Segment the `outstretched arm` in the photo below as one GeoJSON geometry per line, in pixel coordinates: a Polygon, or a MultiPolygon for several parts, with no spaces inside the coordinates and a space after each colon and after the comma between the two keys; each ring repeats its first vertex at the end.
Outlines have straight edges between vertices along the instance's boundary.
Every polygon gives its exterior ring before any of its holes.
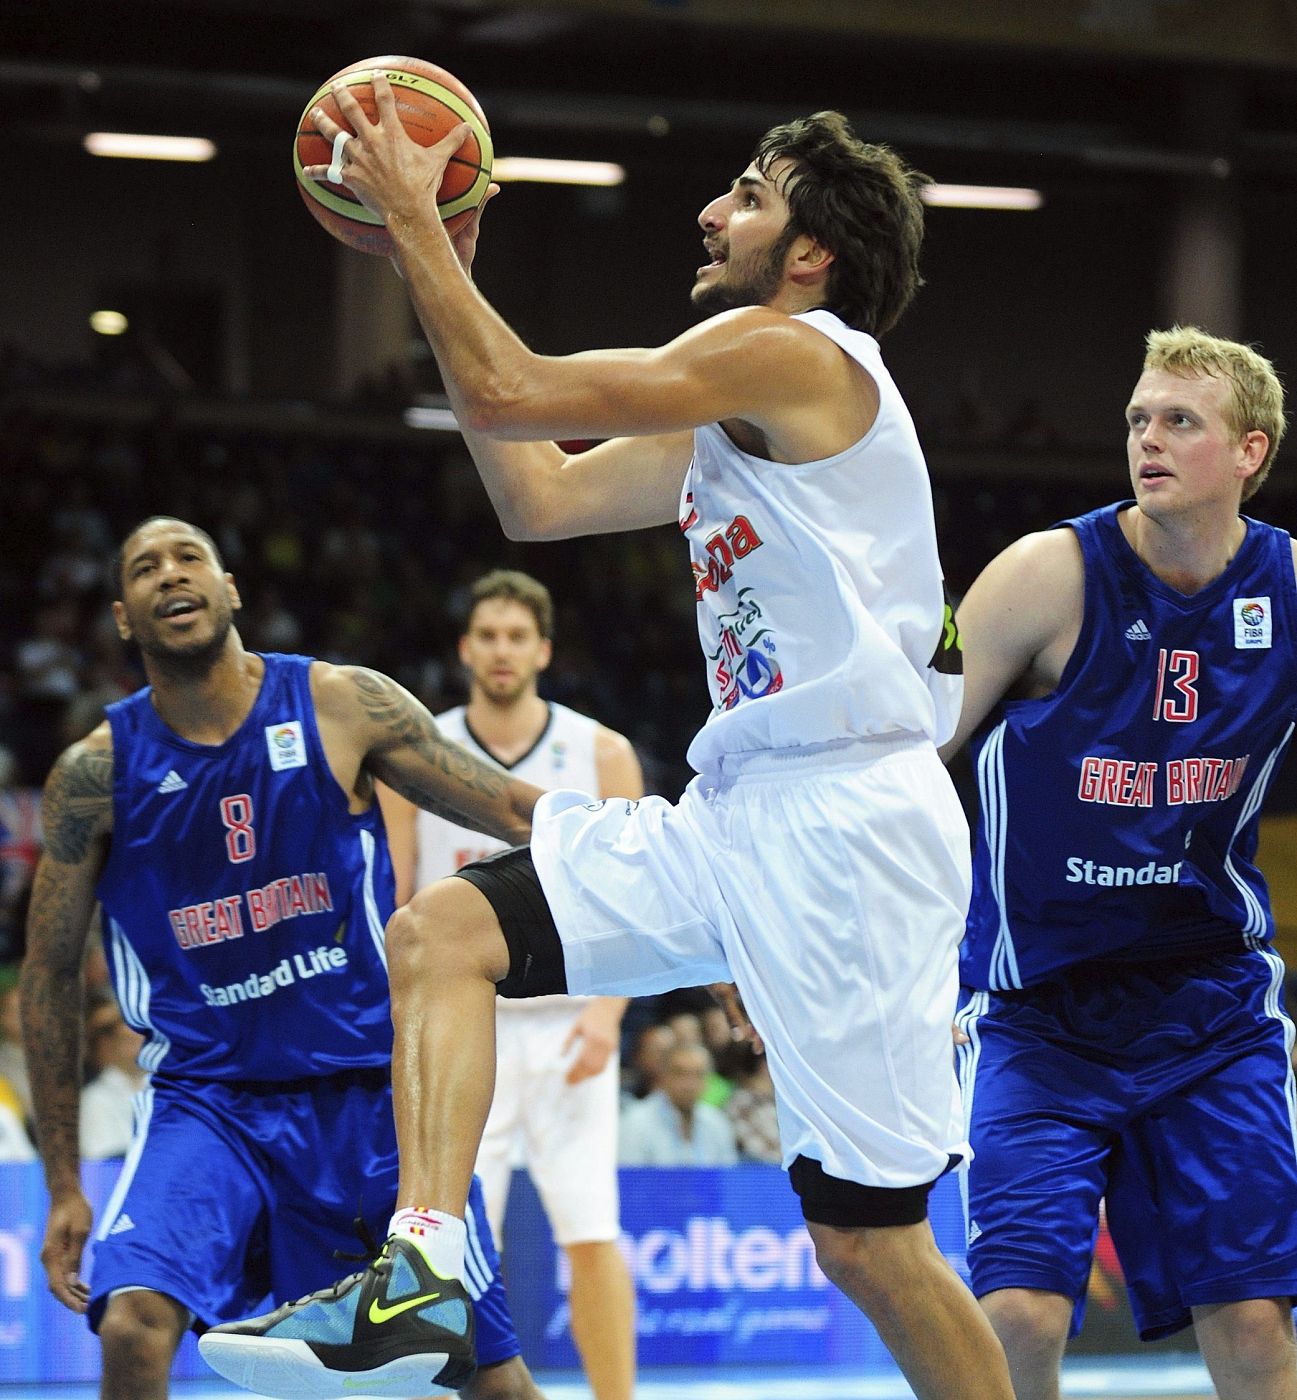
{"type": "Polygon", "coordinates": [[[41,1256],[53,1294],[71,1310],[85,1311],[89,1294],[79,1275],[82,1251],[92,1223],[91,1211],[80,1185],[79,1111],[82,1053],[83,991],[82,961],[95,899],[95,886],[105,859],[112,822],[113,759],[110,732],[105,724],[59,757],[46,782],[42,809],[45,849],[36,873],[27,924],[28,949],[21,976],[20,993],[25,1050],[30,1072],[37,1142],[43,1160],[51,1207],[41,1256]]]}
{"type": "Polygon", "coordinates": [[[388,676],[365,668],[316,662],[312,669],[312,687],[322,732],[346,736],[346,747],[358,751],[361,768],[418,807],[515,845],[529,839],[532,810],[542,791],[482,761],[441,733],[428,709],[388,676]]]}

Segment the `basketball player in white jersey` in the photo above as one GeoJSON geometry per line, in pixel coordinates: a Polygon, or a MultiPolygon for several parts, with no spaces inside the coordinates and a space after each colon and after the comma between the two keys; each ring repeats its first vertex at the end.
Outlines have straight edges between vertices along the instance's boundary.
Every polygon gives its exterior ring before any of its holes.
{"type": "MultiPolygon", "coordinates": [[[[404,134],[389,84],[375,73],[376,121],[342,88],[334,95],[356,135],[338,145],[343,178],[383,220],[471,452],[509,536],[547,540],[679,521],[689,546],[713,711],[689,749],[696,776],[679,803],[596,801],[589,794],[549,793],[539,802],[532,845],[474,865],[420,892],[388,926],[403,1204],[387,1247],[418,1250],[433,1274],[456,1275],[462,1210],[491,1096],[495,994],[636,994],[734,980],[765,1044],[777,1096],[782,1152],[824,1271],[867,1313],[919,1397],[1009,1400],[1011,1387],[1003,1352],[968,1291],[937,1249],[926,1215],[930,1186],[967,1153],[949,1038],[969,883],[969,829],[935,748],[954,731],[962,683],[937,668],[958,656],[944,599],[927,472],[911,419],[878,349],[919,285],[923,179],[887,148],[861,143],[838,113],[823,113],[767,132],[743,173],[699,214],[706,260],[695,276],[694,305],[716,314],[663,347],[548,357],[530,352],[469,281],[476,225],[452,242],[438,219],[434,194],[467,128],[424,150],[404,134]],[[555,444],[577,436],[608,440],[576,457],[555,444]]],[[[380,1328],[350,1331],[357,1357],[396,1347],[437,1360],[412,1321],[398,1344],[380,1328]]],[[[356,1304],[345,1290],[304,1304],[334,1335],[350,1328],[356,1304]]],[[[250,1356],[289,1367],[254,1320],[237,1326],[250,1356]]],[[[313,117],[330,141],[342,130],[318,109],[313,117]]],[[[336,1372],[312,1383],[304,1365],[293,1382],[338,1387],[336,1372]]]]}
{"type": "MultiPolygon", "coordinates": [[[[623,997],[548,997],[496,1000],[496,1089],[476,1163],[493,1232],[502,1241],[508,1191],[518,1145],[570,1268],[571,1327],[595,1400],[630,1400],[635,1388],[634,1286],[617,1242],[620,1233],[617,1170],[620,1023],[628,1001],[623,997]]],[[[551,661],[554,607],[548,588],[525,573],[496,569],[473,584],[459,654],[470,684],[469,701],[437,716],[438,729],[467,749],[544,789],[576,787],[603,797],[640,798],[644,787],[639,761],[626,737],[538,694],[538,678],[551,661]]],[[[415,890],[507,845],[430,813],[385,788],[382,797],[400,904],[415,890]]]]}

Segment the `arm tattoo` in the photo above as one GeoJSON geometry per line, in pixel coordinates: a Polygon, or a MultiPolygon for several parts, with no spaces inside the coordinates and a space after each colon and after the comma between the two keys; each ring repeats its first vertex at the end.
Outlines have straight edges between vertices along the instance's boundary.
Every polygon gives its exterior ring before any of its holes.
{"type": "Polygon", "coordinates": [[[428,710],[387,676],[358,668],[350,673],[365,715],[380,732],[380,739],[370,747],[369,762],[376,775],[415,805],[453,821],[514,841],[519,839],[531,814],[528,802],[519,798],[519,785],[506,774],[475,757],[466,749],[441,734],[428,710]]]}
{"type": "Polygon", "coordinates": [[[105,818],[111,815],[113,783],[113,757],[111,752],[78,747],[62,757],[51,772],[42,803],[42,820],[47,851],[57,862],[73,864],[85,859],[93,838],[104,830],[105,818]]]}
{"type": "Polygon", "coordinates": [[[46,845],[33,885],[27,928],[28,950],[20,983],[24,1043],[31,1081],[37,1137],[51,1194],[78,1189],[79,1096],[83,987],[82,960],[95,900],[94,886],[104,858],[107,834],[111,827],[112,753],[76,745],[59,759],[47,781],[43,805],[46,845]]]}

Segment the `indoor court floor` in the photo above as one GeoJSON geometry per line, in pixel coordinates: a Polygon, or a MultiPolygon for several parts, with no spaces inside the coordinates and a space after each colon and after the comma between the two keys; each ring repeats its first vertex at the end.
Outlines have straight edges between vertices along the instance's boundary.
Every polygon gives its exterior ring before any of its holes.
{"type": "MultiPolygon", "coordinates": [[[[782,1371],[685,1370],[673,1369],[642,1372],[636,1400],[912,1400],[912,1393],[894,1373],[862,1374],[824,1370],[782,1371]]],[[[1147,1396],[1166,1400],[1196,1400],[1213,1395],[1204,1367],[1195,1356],[1173,1357],[1165,1355],[1107,1360],[1089,1357],[1065,1364],[1062,1394],[1070,1400],[1144,1400],[1147,1396]]],[[[0,1400],[95,1400],[98,1388],[92,1385],[36,1387],[0,1384],[0,1400]]],[[[589,1400],[589,1392],[578,1374],[553,1372],[536,1374],[547,1400],[589,1400]]],[[[248,1400],[248,1392],[219,1384],[186,1381],[173,1384],[172,1400],[248,1400]]]]}

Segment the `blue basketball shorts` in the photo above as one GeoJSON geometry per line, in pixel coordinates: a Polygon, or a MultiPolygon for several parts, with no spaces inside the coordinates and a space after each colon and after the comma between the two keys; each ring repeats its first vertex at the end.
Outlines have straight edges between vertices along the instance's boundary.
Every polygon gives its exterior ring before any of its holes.
{"type": "MultiPolygon", "coordinates": [[[[138,1098],[135,1137],[117,1185],[95,1233],[90,1275],[92,1328],[97,1331],[109,1295],[116,1289],[141,1287],[167,1294],[191,1311],[201,1328],[258,1314],[273,1304],[314,1291],[359,1268],[365,1251],[353,1223],[360,1216],[374,1239],[384,1239],[397,1196],[398,1166],[390,1087],[382,1071],[359,1071],[289,1086],[245,1086],[155,1078],[138,1098]]],[[[474,1301],[479,1365],[491,1365],[519,1354],[479,1184],[474,1177],[467,1213],[466,1285],[474,1301]]]]}
{"type": "Polygon", "coordinates": [[[1271,950],[1191,962],[1081,969],[1023,992],[964,991],[957,1020],[971,1042],[959,1050],[961,1080],[974,1158],[964,1178],[970,1279],[978,1297],[1003,1288],[1043,1289],[1074,1299],[1073,1336],[1080,1328],[1102,1201],[1142,1339],[1157,1339],[1189,1325],[1193,1306],[1297,1295],[1297,1093],[1291,1061],[1295,1027],[1282,1008],[1283,964],[1271,950]]]}

